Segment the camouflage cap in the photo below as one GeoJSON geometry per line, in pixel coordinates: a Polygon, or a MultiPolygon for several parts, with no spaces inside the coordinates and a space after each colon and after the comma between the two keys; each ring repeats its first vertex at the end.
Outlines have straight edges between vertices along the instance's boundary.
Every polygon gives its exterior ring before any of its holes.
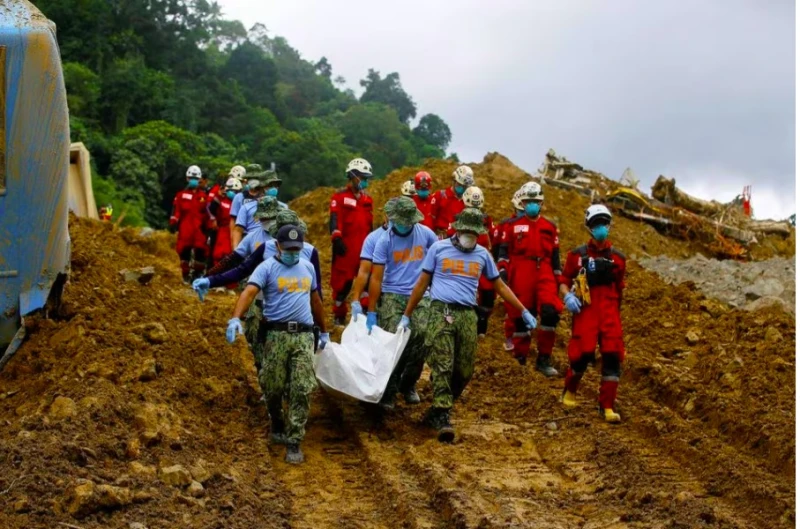
{"type": "Polygon", "coordinates": [[[419,222],[424,219],[424,215],[417,209],[415,202],[411,198],[403,196],[398,198],[391,209],[391,213],[387,213],[389,220],[396,224],[410,226],[419,222]]]}
{"type": "Polygon", "coordinates": [[[395,206],[397,202],[400,197],[394,197],[390,199],[389,199],[384,206],[383,210],[387,217],[391,215],[395,206]]]}
{"type": "Polygon", "coordinates": [[[259,200],[254,216],[255,220],[275,219],[281,210],[279,203],[275,197],[267,196],[259,200]]]}
{"type": "Polygon", "coordinates": [[[252,163],[254,164],[249,164],[245,166],[246,173],[249,177],[252,174],[256,174],[262,172],[263,170],[262,166],[259,164],[252,163]]]}
{"type": "Polygon", "coordinates": [[[300,220],[298,216],[294,211],[287,209],[280,209],[280,210],[275,218],[276,224],[269,230],[271,237],[276,237],[278,229],[285,225],[294,225],[299,227],[304,234],[308,231],[301,226],[300,225],[300,220]]]}
{"type": "Polygon", "coordinates": [[[479,209],[473,208],[465,208],[461,213],[456,216],[456,220],[451,226],[457,231],[466,231],[476,233],[480,235],[487,233],[487,231],[484,225],[484,214],[479,209]]]}
{"type": "Polygon", "coordinates": [[[278,176],[276,172],[271,170],[267,170],[259,175],[258,177],[262,185],[266,187],[275,186],[275,185],[280,186],[282,181],[278,176]]]}

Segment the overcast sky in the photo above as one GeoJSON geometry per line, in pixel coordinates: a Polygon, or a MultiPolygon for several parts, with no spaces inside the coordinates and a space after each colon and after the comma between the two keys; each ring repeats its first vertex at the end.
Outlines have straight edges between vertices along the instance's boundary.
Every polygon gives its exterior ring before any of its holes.
{"type": "Polygon", "coordinates": [[[256,22],[264,23],[272,35],[282,35],[309,61],[326,55],[336,75],[341,75],[359,93],[358,81],[372,67],[384,74],[399,71],[403,85],[418,105],[418,117],[430,111],[443,117],[453,132],[451,148],[465,161],[480,161],[488,151],[498,151],[529,172],[537,170],[550,146],[573,161],[617,179],[629,165],[648,189],[659,173],[676,178],[679,187],[700,197],[728,201],[751,183],[756,217],[784,218],[795,211],[795,8],[792,0],[517,0],[405,0],[401,2],[377,2],[373,0],[219,0],[227,17],[242,20],[248,28],[256,22]]]}

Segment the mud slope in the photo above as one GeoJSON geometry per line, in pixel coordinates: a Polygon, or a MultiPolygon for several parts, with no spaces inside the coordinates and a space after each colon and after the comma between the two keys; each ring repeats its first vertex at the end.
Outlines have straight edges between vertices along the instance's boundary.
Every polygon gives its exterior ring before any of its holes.
{"type": "MultiPolygon", "coordinates": [[[[423,406],[400,405],[381,422],[357,404],[315,393],[306,443],[307,464],[295,468],[282,463],[283,452],[267,446],[268,425],[247,349],[225,344],[223,331],[235,298],[214,293],[203,305],[180,283],[170,237],[160,232],[146,239],[95,222],[72,222],[74,275],[66,293],[65,319],[29,322],[31,336],[0,376],[0,528],[126,528],[136,521],[147,527],[456,528],[784,528],[793,527],[795,518],[795,324],[793,316],[775,307],[745,313],[704,297],[690,282],[672,287],[632,262],[623,313],[628,354],[619,397],[624,424],[609,427],[597,418],[593,403],[599,376],[592,370],[586,375],[577,410],[565,411],[558,402],[562,380],[548,381],[515,362],[502,350],[501,319],[493,317],[488,338],[480,343],[475,377],[454,410],[457,443],[441,446],[419,422],[431,395],[426,374],[420,384],[423,406]],[[118,269],[154,265],[158,274],[147,287],[118,280],[118,269]],[[188,482],[203,481],[203,491],[188,482]]],[[[702,250],[621,218],[614,223],[614,238],[626,253],[687,258],[702,250]]],[[[500,155],[492,154],[474,168],[496,219],[508,210],[508,194],[525,180],[525,174],[500,155]]],[[[558,216],[564,248],[584,242],[581,218],[586,198],[546,187],[548,216],[558,216]]],[[[326,269],[330,259],[326,218],[331,189],[320,189],[292,203],[309,224],[326,269]]],[[[370,186],[380,206],[415,169],[406,169],[370,186]]],[[[555,361],[564,370],[569,316],[559,326],[555,361]]],[[[438,183],[447,180],[455,165],[439,161],[427,167],[438,183]]],[[[794,254],[785,249],[764,256],[794,254]]]]}

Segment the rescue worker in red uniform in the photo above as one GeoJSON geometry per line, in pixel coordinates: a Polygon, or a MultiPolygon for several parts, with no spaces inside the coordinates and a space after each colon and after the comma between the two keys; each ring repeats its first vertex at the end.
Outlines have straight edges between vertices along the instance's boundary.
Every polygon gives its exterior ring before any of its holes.
{"type": "MultiPolygon", "coordinates": [[[[369,179],[372,175],[372,168],[368,161],[361,158],[350,160],[346,170],[348,186],[336,192],[331,199],[329,225],[333,249],[331,272],[331,286],[334,302],[333,309],[335,324],[340,326],[345,324],[348,310],[346,302],[359,268],[361,251],[364,240],[372,230],[373,222],[373,200],[365,191],[369,179]]],[[[366,312],[368,294],[364,292],[359,295],[362,306],[366,312]]]]}
{"type": "Polygon", "coordinates": [[[213,247],[212,262],[212,267],[222,260],[222,259],[233,251],[231,242],[230,223],[230,212],[232,201],[236,194],[242,190],[242,185],[241,181],[235,178],[229,178],[222,193],[218,193],[213,199],[210,199],[209,210],[211,224],[216,230],[216,234],[215,243],[213,247]]]}
{"type": "Polygon", "coordinates": [[[613,247],[608,237],[612,216],[605,206],[597,204],[589,207],[585,214],[585,225],[592,235],[588,243],[570,252],[567,257],[563,274],[560,279],[560,289],[566,307],[573,315],[572,334],[568,347],[569,367],[561,400],[565,406],[572,407],[577,405],[576,395],[579,383],[588,365],[594,363],[596,349],[599,343],[601,358],[601,382],[599,392],[599,412],[607,422],[616,423],[622,420],[614,408],[622,365],[625,356],[620,310],[625,281],[626,259],[623,253],[613,247]],[[584,274],[588,284],[590,300],[581,300],[572,289],[573,283],[580,274],[584,274]]]}
{"type": "Polygon", "coordinates": [[[178,234],[176,250],[180,258],[181,271],[184,283],[189,284],[191,279],[202,277],[205,270],[208,251],[206,232],[209,220],[207,208],[207,193],[199,188],[202,175],[200,168],[195,165],[189,167],[186,174],[187,187],[176,194],[170,219],[170,227],[177,230],[178,234]]]}
{"type": "MultiPolygon", "coordinates": [[[[520,198],[525,214],[508,222],[500,248],[498,266],[502,277],[507,276],[509,286],[528,310],[538,317],[540,323],[537,332],[537,350],[536,369],[547,377],[557,377],[558,373],[552,365],[551,357],[555,341],[555,331],[563,305],[559,298],[557,277],[561,274],[558,234],[557,226],[540,214],[544,197],[541,186],[534,182],[528,182],[523,187],[520,198]]],[[[508,305],[506,309],[506,326],[513,328],[512,341],[514,346],[513,355],[524,366],[530,353],[531,337],[519,311],[508,305]]]]}
{"type": "Polygon", "coordinates": [[[99,213],[100,220],[105,222],[111,220],[113,213],[113,208],[111,204],[100,208],[99,213]]]}
{"type": "MultiPolygon", "coordinates": [[[[492,232],[490,234],[491,247],[492,255],[496,262],[499,260],[499,251],[504,237],[505,231],[509,223],[524,215],[524,207],[520,201],[521,193],[521,189],[515,192],[511,200],[514,211],[513,215],[504,219],[498,223],[494,225],[492,232]]],[[[514,326],[510,324],[504,324],[504,337],[505,335],[504,349],[509,352],[514,350],[512,338],[514,331],[514,326]]],[[[508,270],[510,267],[510,263],[506,263],[506,270],[505,275],[508,276],[508,270]]]]}
{"type": "Polygon", "coordinates": [[[458,214],[464,209],[462,197],[467,188],[474,185],[474,177],[472,169],[468,166],[462,165],[457,168],[453,174],[453,186],[435,193],[431,200],[431,216],[434,230],[441,239],[445,238],[448,230],[458,214]]]}
{"type": "Polygon", "coordinates": [[[432,199],[430,195],[432,182],[430,174],[425,171],[419,171],[414,178],[414,185],[415,193],[412,197],[419,211],[424,215],[424,219],[419,223],[433,230],[433,220],[431,214],[431,207],[432,199]]]}

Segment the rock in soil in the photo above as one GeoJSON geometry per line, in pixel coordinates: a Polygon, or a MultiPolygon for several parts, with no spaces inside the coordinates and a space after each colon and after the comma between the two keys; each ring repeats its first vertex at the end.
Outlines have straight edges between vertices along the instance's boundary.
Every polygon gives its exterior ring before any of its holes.
{"type": "Polygon", "coordinates": [[[190,472],[186,468],[181,465],[174,465],[167,467],[161,467],[159,476],[162,482],[169,485],[177,487],[184,487],[190,485],[192,482],[192,477],[190,472]]]}

